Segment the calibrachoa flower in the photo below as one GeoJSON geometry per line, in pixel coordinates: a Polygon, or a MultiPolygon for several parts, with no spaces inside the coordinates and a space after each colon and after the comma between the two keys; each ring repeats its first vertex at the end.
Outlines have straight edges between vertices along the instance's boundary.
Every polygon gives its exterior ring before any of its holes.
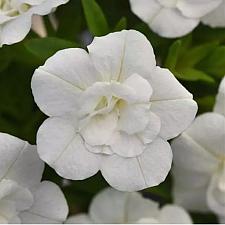
{"type": "Polygon", "coordinates": [[[9,45],[23,40],[28,33],[31,27],[32,23],[32,15],[46,15],[52,12],[56,7],[69,1],[70,0],[0,0],[0,46],[5,44],[9,45]]]}
{"type": "Polygon", "coordinates": [[[225,81],[225,77],[220,86],[215,107],[214,112],[210,113],[206,113],[198,116],[190,128],[186,130],[183,134],[172,142],[172,147],[174,154],[174,166],[173,171],[175,184],[174,191],[175,202],[189,209],[203,211],[210,209],[222,217],[225,216],[225,138],[225,81]]]}
{"type": "Polygon", "coordinates": [[[214,10],[208,14],[204,16],[201,20],[204,24],[208,25],[214,28],[215,27],[225,27],[225,1],[223,0],[221,4],[214,10]]]}
{"type": "Polygon", "coordinates": [[[197,106],[191,95],[175,78],[168,70],[157,67],[152,47],[143,34],[133,30],[126,30],[96,38],[88,48],[89,53],[82,49],[73,48],[60,51],[46,61],[45,65],[40,67],[36,70],[32,79],[32,89],[35,101],[43,112],[49,116],[40,128],[37,135],[38,153],[43,160],[56,170],[59,175],[68,179],[78,180],[87,178],[100,171],[109,184],[119,190],[128,191],[138,190],[157,185],[165,179],[171,167],[172,156],[170,146],[166,140],[175,137],[191,123],[197,111],[197,106]]]}
{"type": "Polygon", "coordinates": [[[146,23],[147,23],[152,30],[161,36],[169,38],[173,38],[182,36],[187,34],[193,30],[199,23],[201,18],[202,17],[216,8],[223,0],[160,0],[130,0],[131,8],[134,13],[141,19],[146,23]]]}
{"type": "Polygon", "coordinates": [[[105,223],[124,223],[122,224],[131,223],[155,223],[172,223],[170,224],[179,223],[179,224],[186,223],[192,223],[191,219],[187,212],[182,208],[178,206],[170,204],[165,206],[160,209],[158,203],[151,200],[143,198],[141,194],[137,192],[130,193],[126,192],[122,192],[109,188],[107,188],[96,195],[92,201],[90,205],[88,214],[83,213],[73,216],[69,217],[66,223],[87,223],[91,224],[96,223],[96,224],[105,223]]]}
{"type": "Polygon", "coordinates": [[[17,138],[0,132],[0,223],[61,223],[67,218],[68,208],[64,196],[58,186],[51,182],[46,181],[40,182],[45,164],[39,159],[35,146],[33,146],[28,143],[17,138]]]}

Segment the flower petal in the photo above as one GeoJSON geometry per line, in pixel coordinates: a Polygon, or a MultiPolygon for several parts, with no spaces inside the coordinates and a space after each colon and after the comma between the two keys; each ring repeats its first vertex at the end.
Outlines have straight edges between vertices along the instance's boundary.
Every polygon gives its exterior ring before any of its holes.
{"type": "Polygon", "coordinates": [[[41,179],[44,168],[44,163],[40,159],[37,153],[35,146],[32,146],[26,142],[10,135],[4,133],[0,133],[0,146],[1,144],[0,153],[1,157],[0,158],[0,179],[4,178],[7,179],[11,179],[15,181],[19,184],[23,186],[30,187],[35,185],[39,183],[41,179]]]}
{"type": "Polygon", "coordinates": [[[156,216],[158,213],[158,204],[148,199],[144,199],[139,193],[131,193],[121,192],[111,188],[106,188],[94,197],[90,207],[90,215],[93,219],[95,223],[133,223],[137,221],[140,217],[149,216],[156,216]]]}
{"type": "Polygon", "coordinates": [[[18,16],[17,17],[17,18],[6,22],[5,24],[1,25],[0,36],[0,47],[5,44],[8,45],[19,42],[20,41],[24,39],[25,37],[29,32],[31,28],[31,16],[33,16],[29,13],[25,13],[25,14],[18,16]]]}
{"type": "Polygon", "coordinates": [[[139,75],[138,74],[134,74],[132,75],[126,79],[123,83],[124,84],[130,87],[135,90],[137,98],[139,103],[149,102],[151,96],[153,92],[152,88],[148,81],[139,75]]]}
{"type": "Polygon", "coordinates": [[[182,135],[175,139],[171,142],[171,146],[173,151],[173,159],[174,165],[178,168],[182,168],[188,171],[197,172],[201,172],[210,174],[217,168],[218,164],[218,159],[214,157],[211,153],[206,151],[199,143],[195,141],[195,137],[193,138],[185,132],[182,135]],[[189,166],[192,165],[191,167],[189,166]]]}
{"type": "Polygon", "coordinates": [[[156,63],[155,58],[152,47],[150,43],[144,35],[134,30],[124,30],[120,32],[115,32],[102,37],[95,37],[91,45],[88,46],[89,53],[97,69],[102,75],[104,81],[112,81],[110,80],[122,81],[130,76],[135,73],[139,74],[141,76],[148,76],[151,71],[154,67],[156,63]]]}
{"type": "Polygon", "coordinates": [[[42,160],[43,160],[56,170],[56,172],[64,178],[77,180],[84,179],[93,175],[99,170],[100,159],[98,154],[94,154],[90,152],[86,149],[82,140],[80,136],[76,133],[76,129],[72,126],[70,121],[65,120],[58,118],[49,118],[43,123],[39,129],[37,136],[38,152],[42,160]]]}
{"type": "Polygon", "coordinates": [[[211,181],[207,190],[207,202],[210,209],[215,213],[221,216],[224,216],[225,208],[225,179],[224,181],[225,175],[225,167],[221,170],[223,171],[217,171],[219,172],[215,173],[211,180],[211,181]]]}
{"type": "Polygon", "coordinates": [[[18,185],[15,181],[6,179],[3,179],[0,183],[0,193],[1,201],[5,201],[4,200],[12,202],[16,208],[16,209],[18,212],[29,209],[32,206],[33,202],[33,197],[30,191],[22,186],[18,185]]]}
{"type": "Polygon", "coordinates": [[[173,138],[179,134],[183,131],[190,125],[194,118],[196,114],[197,110],[197,106],[196,102],[192,100],[192,94],[187,91],[176,79],[172,73],[168,70],[157,67],[152,73],[149,81],[154,91],[150,101],[152,103],[150,110],[154,113],[160,118],[161,122],[161,133],[160,131],[161,136],[167,140],[173,138]]]}
{"type": "Polygon", "coordinates": [[[76,48],[77,49],[68,49],[59,51],[53,56],[47,60],[45,64],[37,69],[34,74],[31,83],[33,95],[35,100],[37,104],[43,112],[49,116],[59,116],[74,113],[79,107],[79,96],[82,91],[90,85],[98,80],[99,78],[95,69],[91,62],[88,54],[85,50],[76,48]]]}
{"type": "Polygon", "coordinates": [[[152,30],[161,36],[169,38],[179,37],[184,35],[188,33],[194,29],[198,24],[199,23],[199,19],[189,18],[182,15],[180,11],[175,8],[165,7],[155,0],[141,0],[137,1],[133,0],[130,0],[132,11],[145,22],[147,23],[152,30]]]}
{"type": "Polygon", "coordinates": [[[213,28],[220,27],[225,27],[225,2],[223,1],[217,8],[206,15],[205,16],[201,18],[201,20],[204,24],[208,25],[213,28]]]}
{"type": "Polygon", "coordinates": [[[66,220],[65,224],[93,224],[93,222],[90,217],[86,214],[82,213],[78,214],[77,214],[73,216],[71,216],[66,220]]]}
{"type": "Polygon", "coordinates": [[[120,108],[120,117],[118,123],[118,128],[122,131],[126,132],[126,133],[131,135],[142,131],[145,129],[149,122],[150,114],[150,109],[149,111],[150,105],[151,104],[133,104],[131,105],[124,105],[126,106],[120,108]]]}
{"type": "Polygon", "coordinates": [[[206,186],[199,188],[189,189],[191,188],[185,189],[184,187],[174,186],[173,191],[174,201],[176,204],[181,206],[189,210],[192,210],[200,212],[206,212],[209,210],[207,206],[206,199],[206,192],[207,188],[206,186]]]}
{"type": "Polygon", "coordinates": [[[187,212],[182,208],[178,206],[174,205],[165,205],[160,211],[159,219],[159,223],[166,224],[192,224],[192,222],[191,218],[187,212]]]}
{"type": "MultiPolygon", "coordinates": [[[[210,181],[211,177],[211,173],[194,171],[191,171],[191,169],[186,169],[182,167],[177,166],[177,165],[178,164],[174,163],[176,159],[172,162],[176,165],[173,166],[172,173],[175,187],[176,185],[182,188],[182,187],[185,189],[191,188],[190,189],[206,187],[210,181]]],[[[190,161],[189,165],[193,165],[190,161]]],[[[186,156],[185,154],[184,157],[186,156]]]]}
{"type": "Polygon", "coordinates": [[[30,209],[24,212],[20,215],[22,222],[27,224],[32,223],[61,223],[65,221],[68,213],[68,208],[65,197],[59,187],[55,184],[51,182],[47,181],[43,181],[33,190],[34,198],[34,203],[30,209]]]}
{"type": "Polygon", "coordinates": [[[158,116],[151,112],[149,112],[149,122],[147,126],[143,131],[138,134],[138,136],[145,144],[150,143],[155,140],[155,139],[159,133],[160,132],[161,124],[160,118],[158,116]]]}
{"type": "Polygon", "coordinates": [[[225,116],[225,77],[224,77],[221,82],[220,84],[218,93],[216,98],[216,102],[214,107],[214,111],[221,114],[225,116]]]}
{"type": "Polygon", "coordinates": [[[139,155],[142,154],[145,149],[145,145],[144,144],[136,135],[132,135],[126,134],[127,133],[120,131],[122,132],[115,132],[112,137],[109,143],[111,147],[112,151],[120,156],[125,157],[134,157],[139,155]]]}
{"type": "Polygon", "coordinates": [[[152,102],[150,110],[154,113],[159,117],[160,117],[161,123],[161,127],[160,136],[167,140],[168,140],[175,137],[187,128],[191,123],[193,121],[197,111],[197,105],[195,101],[191,99],[178,99],[176,100],[172,100],[158,101],[152,102]]]}
{"type": "Polygon", "coordinates": [[[107,142],[111,137],[115,130],[117,126],[117,113],[115,112],[111,112],[111,113],[104,115],[97,115],[91,118],[89,122],[86,126],[82,128],[80,132],[82,136],[87,144],[95,146],[96,145],[103,145],[107,144],[107,142]]]}
{"type": "Polygon", "coordinates": [[[199,1],[193,0],[179,0],[177,3],[177,7],[182,13],[184,15],[188,17],[195,18],[199,18],[205,15],[213,10],[219,6],[222,2],[222,0],[213,0],[215,1],[207,0],[197,0],[199,1]]]}
{"type": "Polygon", "coordinates": [[[204,148],[204,150],[211,154],[215,157],[217,158],[225,154],[225,147],[224,149],[225,143],[225,117],[219,114],[215,113],[206,113],[199,116],[198,116],[190,128],[186,131],[187,135],[191,136],[194,141],[204,148]]]}
{"type": "Polygon", "coordinates": [[[193,97],[191,93],[183,86],[168,69],[160,68],[161,67],[156,67],[152,72],[148,79],[148,80],[151,85],[153,89],[153,93],[150,101],[170,100],[183,99],[192,99],[193,97]]]}
{"type": "Polygon", "coordinates": [[[150,144],[146,146],[146,150],[140,156],[132,158],[125,158],[115,155],[109,156],[103,160],[101,171],[104,178],[108,181],[110,185],[119,190],[126,191],[134,191],[157,185],[163,181],[166,177],[171,167],[172,157],[172,153],[169,144],[165,141],[159,138],[150,144]]]}

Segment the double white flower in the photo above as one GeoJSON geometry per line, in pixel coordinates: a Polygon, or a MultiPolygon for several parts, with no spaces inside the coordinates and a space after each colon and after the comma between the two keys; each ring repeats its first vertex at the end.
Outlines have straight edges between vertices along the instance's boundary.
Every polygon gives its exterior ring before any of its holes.
{"type": "Polygon", "coordinates": [[[5,44],[9,45],[23,40],[28,33],[31,27],[32,23],[32,15],[47,15],[59,5],[67,3],[70,0],[0,0],[0,46],[5,44]]]}
{"type": "Polygon", "coordinates": [[[76,223],[97,224],[114,223],[119,224],[134,223],[155,224],[160,223],[183,224],[189,224],[193,222],[187,212],[182,208],[178,206],[174,205],[166,205],[160,209],[158,203],[151,200],[143,198],[141,194],[137,192],[130,193],[126,192],[122,192],[109,188],[107,188],[96,195],[92,201],[90,205],[88,214],[83,213],[73,216],[69,217],[66,223],[76,223]]]}
{"type": "MultiPolygon", "coordinates": [[[[193,30],[199,23],[202,17],[215,9],[221,4],[223,0],[130,0],[131,8],[133,12],[145,22],[147,23],[152,30],[161,36],[169,38],[173,38],[182,36],[187,34],[193,30]]],[[[207,18],[203,20],[207,23],[207,18]]],[[[219,20],[225,17],[224,16],[219,20]]]]}
{"type": "Polygon", "coordinates": [[[35,101],[42,111],[50,117],[43,124],[38,131],[37,138],[38,152],[41,158],[52,167],[63,177],[74,180],[87,178],[100,171],[109,184],[119,190],[130,191],[138,190],[157,185],[165,179],[171,167],[172,153],[167,140],[176,136],[186,128],[192,122],[197,110],[197,106],[191,95],[175,78],[167,69],[162,69],[156,66],[155,58],[151,44],[141,33],[133,30],[128,31],[124,30],[101,37],[95,38],[92,44],[87,47],[89,52],[78,48],[62,50],[58,52],[46,61],[45,65],[40,67],[36,70],[32,79],[32,89],[35,101]]]}
{"type": "Polygon", "coordinates": [[[225,217],[225,77],[220,86],[215,105],[214,112],[203,114],[197,117],[192,126],[179,137],[172,142],[172,147],[174,155],[174,166],[173,171],[175,183],[174,188],[174,192],[175,202],[189,209],[194,210],[205,211],[209,208],[221,217],[225,217]]]}
{"type": "Polygon", "coordinates": [[[66,219],[68,212],[68,207],[64,196],[58,186],[51,182],[46,181],[40,182],[44,167],[44,163],[39,158],[35,147],[17,138],[0,132],[0,223],[62,223],[66,219]]]}

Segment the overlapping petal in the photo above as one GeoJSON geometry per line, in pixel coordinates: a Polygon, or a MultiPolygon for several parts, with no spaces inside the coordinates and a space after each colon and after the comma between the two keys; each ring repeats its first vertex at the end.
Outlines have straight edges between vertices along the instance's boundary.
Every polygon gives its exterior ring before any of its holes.
{"type": "Polygon", "coordinates": [[[68,213],[68,207],[64,196],[59,187],[55,184],[51,182],[45,181],[41,183],[33,189],[34,201],[33,205],[27,210],[19,215],[21,219],[22,223],[27,223],[25,224],[34,223],[61,223],[65,221],[68,213]]]}
{"type": "Polygon", "coordinates": [[[114,80],[119,81],[123,81],[130,76],[136,73],[141,76],[147,77],[154,67],[156,63],[152,47],[146,37],[141,33],[134,30],[124,30],[120,32],[111,33],[105,36],[101,37],[95,37],[92,43],[88,47],[89,54],[95,66],[102,76],[104,81],[109,81],[114,80]]]}
{"type": "Polygon", "coordinates": [[[215,9],[209,13],[204,16],[201,20],[204,24],[209,25],[209,26],[214,28],[217,27],[225,27],[225,3],[223,0],[222,3],[215,9]]]}
{"type": "Polygon", "coordinates": [[[155,186],[162,182],[166,178],[167,174],[170,169],[172,160],[172,153],[169,144],[165,141],[159,138],[147,146],[145,150],[140,156],[131,158],[124,158],[117,155],[112,155],[104,159],[101,169],[102,174],[108,183],[113,187],[119,190],[124,191],[131,191],[140,190],[146,188],[150,186],[155,186]]]}
{"type": "Polygon", "coordinates": [[[93,175],[98,171],[100,167],[100,163],[101,155],[96,154],[92,153],[87,150],[81,137],[76,133],[76,129],[71,125],[70,121],[57,118],[49,118],[43,123],[38,132],[37,136],[38,152],[42,160],[43,160],[56,170],[57,173],[66,178],[71,179],[84,179],[93,175]]]}
{"type": "Polygon", "coordinates": [[[32,146],[26,142],[10,135],[4,133],[0,133],[0,142],[1,146],[0,151],[0,179],[10,179],[15,181],[23,186],[31,187],[39,183],[41,179],[44,168],[44,163],[40,160],[35,146],[32,146]]]}

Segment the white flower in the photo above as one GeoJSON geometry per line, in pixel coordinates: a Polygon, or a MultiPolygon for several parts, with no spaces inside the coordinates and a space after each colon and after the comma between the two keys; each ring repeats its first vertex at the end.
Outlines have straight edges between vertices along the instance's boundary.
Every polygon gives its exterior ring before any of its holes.
{"type": "Polygon", "coordinates": [[[216,98],[216,102],[214,107],[214,111],[225,116],[225,77],[224,77],[221,82],[220,84],[218,93],[216,98]]]}
{"type": "Polygon", "coordinates": [[[169,38],[173,38],[182,36],[187,34],[193,30],[200,22],[200,18],[216,8],[223,0],[160,0],[130,0],[131,7],[132,11],[146,23],[147,23],[152,30],[161,36],[169,38]]]}
{"type": "Polygon", "coordinates": [[[174,155],[174,166],[173,171],[175,183],[174,192],[175,202],[183,206],[188,209],[203,211],[210,209],[220,216],[225,216],[225,118],[224,114],[225,110],[225,77],[220,86],[215,107],[216,112],[201,114],[203,115],[198,116],[190,128],[186,130],[183,134],[172,142],[172,147],[174,155]]]}
{"type": "Polygon", "coordinates": [[[122,192],[115,190],[111,188],[106,188],[95,196],[90,205],[88,214],[81,213],[74,216],[69,217],[66,223],[90,223],[105,224],[109,223],[113,224],[124,223],[172,223],[192,223],[191,219],[187,212],[182,208],[178,206],[174,205],[166,205],[160,209],[158,203],[151,200],[143,198],[141,194],[137,192],[130,193],[126,192],[122,192]]]}
{"type": "Polygon", "coordinates": [[[0,132],[0,223],[61,223],[66,219],[68,211],[67,203],[66,203],[65,198],[57,185],[47,181],[40,182],[44,167],[44,163],[39,158],[35,147],[17,138],[0,132]]]}
{"type": "Polygon", "coordinates": [[[225,224],[225,217],[219,217],[219,220],[220,224],[225,224]]]}
{"type": "Polygon", "coordinates": [[[216,9],[204,16],[201,20],[204,24],[208,25],[214,28],[217,27],[225,27],[225,1],[223,0],[222,2],[216,9]]]}
{"type": "Polygon", "coordinates": [[[51,117],[43,123],[38,132],[37,139],[38,153],[43,160],[56,170],[59,175],[68,179],[77,180],[88,178],[100,171],[109,184],[119,190],[130,191],[138,190],[157,185],[165,179],[171,166],[172,156],[170,146],[166,140],[176,136],[190,124],[196,114],[197,106],[192,99],[192,95],[182,86],[168,70],[156,67],[152,46],[142,34],[133,30],[113,33],[102,37],[95,38],[92,44],[88,46],[89,55],[84,49],[73,48],[60,51],[46,61],[45,65],[40,67],[36,70],[32,79],[32,89],[35,101],[43,112],[51,117]]]}
{"type": "Polygon", "coordinates": [[[28,33],[31,28],[32,22],[32,15],[46,15],[48,14],[59,5],[64,4],[70,0],[0,0],[0,46],[5,44],[9,45],[23,40],[28,33]]]}

